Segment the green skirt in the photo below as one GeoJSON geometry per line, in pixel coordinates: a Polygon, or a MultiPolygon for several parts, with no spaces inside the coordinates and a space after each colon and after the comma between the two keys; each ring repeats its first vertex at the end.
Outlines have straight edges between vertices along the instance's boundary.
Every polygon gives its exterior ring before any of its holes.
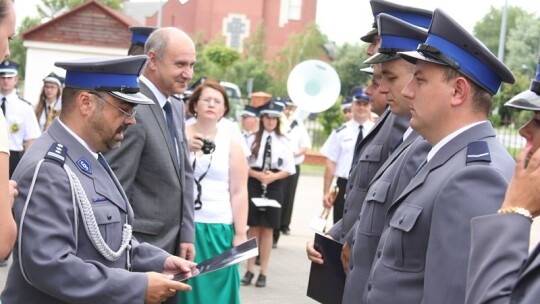
{"type": "MultiPolygon", "coordinates": [[[[239,286],[240,288],[240,276],[237,264],[232,266],[193,278],[188,280],[188,284],[192,286],[192,292],[179,292],[179,303],[183,304],[187,303],[194,304],[219,303],[240,303],[239,286]]],[[[223,252],[231,248],[234,235],[234,228],[232,224],[217,224],[195,223],[195,245],[196,255],[195,262],[199,263],[223,252]]]]}

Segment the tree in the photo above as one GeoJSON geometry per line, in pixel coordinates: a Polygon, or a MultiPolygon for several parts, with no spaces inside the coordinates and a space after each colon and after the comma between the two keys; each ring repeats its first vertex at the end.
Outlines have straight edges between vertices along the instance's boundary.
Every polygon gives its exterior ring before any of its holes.
{"type": "Polygon", "coordinates": [[[540,19],[531,14],[525,14],[523,17],[516,21],[515,27],[509,31],[506,47],[507,46],[509,50],[505,62],[512,70],[523,70],[524,73],[532,77],[534,74],[538,60],[540,41],[540,19]]]}
{"type": "Polygon", "coordinates": [[[347,43],[338,48],[336,58],[334,65],[337,72],[340,77],[341,83],[341,94],[344,96],[349,96],[352,88],[359,85],[365,85],[371,80],[371,76],[360,71],[360,69],[366,66],[362,62],[367,59],[367,55],[365,53],[367,46],[352,45],[347,43]]]}
{"type": "MultiPolygon", "coordinates": [[[[502,20],[502,9],[499,9],[492,6],[489,11],[474,27],[474,36],[476,37],[484,43],[492,53],[497,54],[498,50],[500,31],[502,20]]],[[[518,7],[510,6],[508,7],[507,28],[507,34],[514,29],[516,25],[516,21],[518,20],[527,14],[524,10],[518,7]]],[[[508,54],[509,49],[505,46],[505,54],[508,54]]]]}
{"type": "Polygon", "coordinates": [[[40,24],[40,18],[34,17],[25,17],[21,23],[17,31],[17,37],[9,42],[10,52],[10,58],[14,61],[20,64],[19,75],[20,79],[24,79],[25,74],[26,56],[26,47],[23,46],[23,42],[20,38],[19,35],[27,30],[36,26],[40,24]]]}

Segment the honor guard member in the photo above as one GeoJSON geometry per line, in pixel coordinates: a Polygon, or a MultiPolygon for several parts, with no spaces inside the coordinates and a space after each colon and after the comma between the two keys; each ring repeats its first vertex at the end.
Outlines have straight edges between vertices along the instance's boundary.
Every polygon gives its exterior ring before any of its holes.
{"type": "Polygon", "coordinates": [[[343,114],[343,115],[345,122],[346,122],[350,121],[353,117],[351,109],[352,105],[352,98],[351,96],[347,96],[342,98],[340,108],[343,114]]]}
{"type": "Polygon", "coordinates": [[[353,118],[332,132],[321,149],[321,154],[326,157],[324,177],[323,200],[323,206],[327,208],[333,207],[333,215],[334,223],[340,220],[343,214],[343,206],[345,191],[350,170],[355,146],[357,142],[362,140],[364,136],[368,134],[372,128],[374,124],[370,119],[371,107],[369,97],[363,93],[364,87],[359,86],[352,89],[351,95],[353,96],[351,108],[353,118]],[[338,190],[337,196],[333,199],[331,191],[332,181],[335,177],[337,178],[336,183],[338,190]]]}
{"type": "Polygon", "coordinates": [[[241,117],[242,133],[246,139],[252,134],[256,132],[257,132],[258,128],[259,120],[259,111],[257,108],[250,105],[245,105],[244,109],[243,110],[240,115],[241,117]]]}
{"type": "Polygon", "coordinates": [[[18,183],[19,195],[16,199],[13,209],[19,229],[19,234],[13,252],[13,261],[1,299],[4,303],[159,303],[174,295],[177,290],[190,290],[189,285],[172,280],[173,276],[159,273],[189,272],[194,263],[181,259],[147,243],[139,243],[132,235],[133,211],[123,190],[101,153],[120,146],[125,129],[135,124],[135,106],[153,103],[139,92],[138,77],[148,58],[144,55],[111,59],[90,59],[66,62],[56,62],[55,65],[67,70],[61,115],[24,155],[13,177],[18,183]]]}
{"type": "MultiPolygon", "coordinates": [[[[417,169],[424,160],[431,148],[430,144],[409,127],[401,138],[392,149],[392,153],[369,183],[366,196],[356,223],[351,230],[343,247],[342,256],[349,257],[348,266],[346,258],[343,265],[348,268],[343,298],[343,303],[357,303],[364,293],[364,289],[358,286],[365,286],[385,223],[387,210],[415,175],[417,169]]],[[[375,64],[382,69],[383,74],[378,91],[383,94],[388,102],[392,114],[410,120],[411,116],[408,100],[400,94],[412,76],[414,65],[401,58],[397,52],[415,50],[418,45],[424,42],[427,37],[427,31],[389,15],[383,13],[378,16],[378,29],[381,40],[381,46],[376,54],[363,63],[375,64]]]]}
{"type": "Polygon", "coordinates": [[[128,28],[132,34],[131,40],[131,44],[128,50],[128,55],[140,55],[144,54],[144,46],[147,40],[151,33],[157,29],[156,27],[142,26],[132,26],[128,28]]]}
{"type": "MultiPolygon", "coordinates": [[[[353,162],[346,191],[346,200],[344,206],[342,221],[333,226],[328,232],[329,235],[342,243],[358,218],[363,203],[367,193],[367,188],[373,177],[390,155],[394,146],[401,140],[405,131],[409,125],[409,121],[407,117],[393,115],[389,109],[386,109],[380,116],[377,122],[369,134],[356,146],[353,158],[353,162]]],[[[424,25],[428,26],[431,19],[431,11],[400,5],[391,2],[379,0],[370,1],[375,18],[382,12],[401,19],[406,22],[416,25],[424,25]]],[[[372,56],[378,49],[380,45],[380,36],[377,34],[372,44],[368,50],[368,55],[372,56]]],[[[374,27],[378,27],[375,22],[374,27]]]]}
{"type": "Polygon", "coordinates": [[[496,214],[477,217],[472,220],[471,238],[475,240],[471,244],[471,250],[468,271],[466,304],[487,303],[536,303],[540,297],[540,272],[538,271],[540,263],[540,244],[530,252],[531,229],[532,219],[540,214],[540,198],[538,194],[538,163],[540,139],[540,64],[535,77],[532,81],[529,90],[522,92],[504,104],[508,107],[519,110],[532,111],[534,115],[519,131],[520,135],[526,139],[526,146],[518,157],[514,175],[509,185],[504,202],[496,214]]]}
{"type": "Polygon", "coordinates": [[[39,137],[41,133],[32,105],[27,101],[22,99],[17,95],[16,86],[18,83],[18,69],[19,65],[15,62],[6,59],[0,65],[0,99],[1,107],[5,116],[8,132],[8,138],[10,153],[10,163],[9,168],[10,172],[9,176],[11,177],[24,152],[28,149],[35,139],[39,137]]]}
{"type": "Polygon", "coordinates": [[[443,11],[436,9],[425,43],[419,45],[416,51],[399,54],[415,64],[414,75],[403,90],[402,95],[408,99],[411,110],[410,126],[433,146],[413,179],[388,209],[385,226],[377,248],[377,253],[365,287],[363,303],[464,303],[467,280],[467,269],[471,244],[470,231],[472,218],[483,215],[496,213],[501,205],[514,168],[514,161],[497,138],[494,130],[488,119],[492,104],[492,96],[497,93],[502,82],[514,83],[515,79],[510,70],[477,39],[466,31],[443,11]]]}
{"type": "Polygon", "coordinates": [[[286,235],[290,235],[290,225],[296,190],[300,173],[300,164],[304,161],[306,151],[312,147],[311,138],[302,120],[298,116],[294,115],[297,107],[289,97],[283,98],[285,106],[283,112],[289,124],[288,131],[286,135],[291,145],[295,159],[295,167],[296,173],[288,176],[285,183],[285,193],[282,207],[281,222],[281,228],[274,230],[274,239],[276,243],[279,238],[280,232],[286,235]]]}

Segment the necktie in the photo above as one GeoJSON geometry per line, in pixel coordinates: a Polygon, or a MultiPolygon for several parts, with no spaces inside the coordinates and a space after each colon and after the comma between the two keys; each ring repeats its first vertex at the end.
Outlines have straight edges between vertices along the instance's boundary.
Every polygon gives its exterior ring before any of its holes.
{"type": "Polygon", "coordinates": [[[266,171],[271,169],[271,137],[269,134],[266,139],[266,142],[263,154],[263,162],[262,167],[263,171],[266,171]]]}
{"type": "Polygon", "coordinates": [[[106,160],[100,152],[98,155],[98,161],[104,168],[111,177],[112,180],[112,172],[106,160]]]}
{"type": "Polygon", "coordinates": [[[163,107],[164,112],[165,111],[168,130],[169,130],[169,133],[175,153],[177,163],[179,163],[179,158],[178,147],[177,147],[175,131],[173,115],[171,102],[168,99],[163,107]]]}
{"type": "Polygon", "coordinates": [[[6,116],[6,111],[5,107],[6,99],[5,97],[2,97],[2,102],[1,107],[4,117],[6,116]]]}
{"type": "Polygon", "coordinates": [[[363,126],[361,125],[359,125],[359,131],[355,144],[354,152],[353,156],[353,160],[351,168],[352,169],[357,161],[359,154],[359,149],[360,143],[363,139],[363,126]]]}

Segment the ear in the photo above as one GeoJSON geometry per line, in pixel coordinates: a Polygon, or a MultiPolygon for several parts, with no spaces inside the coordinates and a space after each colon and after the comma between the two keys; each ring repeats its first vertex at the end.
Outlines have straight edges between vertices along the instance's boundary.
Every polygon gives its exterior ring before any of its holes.
{"type": "Polygon", "coordinates": [[[77,100],[77,107],[82,115],[85,116],[90,116],[93,112],[96,106],[96,102],[93,102],[93,97],[88,93],[83,91],[78,95],[77,100]]]}
{"type": "Polygon", "coordinates": [[[461,76],[458,76],[454,81],[454,92],[452,98],[451,105],[454,106],[458,106],[464,103],[468,97],[471,91],[471,88],[469,83],[468,80],[461,76]]]}
{"type": "Polygon", "coordinates": [[[147,68],[149,68],[153,71],[157,70],[156,69],[157,61],[158,59],[156,54],[155,51],[151,50],[152,51],[149,51],[147,55],[149,59],[148,60],[147,68]]]}

